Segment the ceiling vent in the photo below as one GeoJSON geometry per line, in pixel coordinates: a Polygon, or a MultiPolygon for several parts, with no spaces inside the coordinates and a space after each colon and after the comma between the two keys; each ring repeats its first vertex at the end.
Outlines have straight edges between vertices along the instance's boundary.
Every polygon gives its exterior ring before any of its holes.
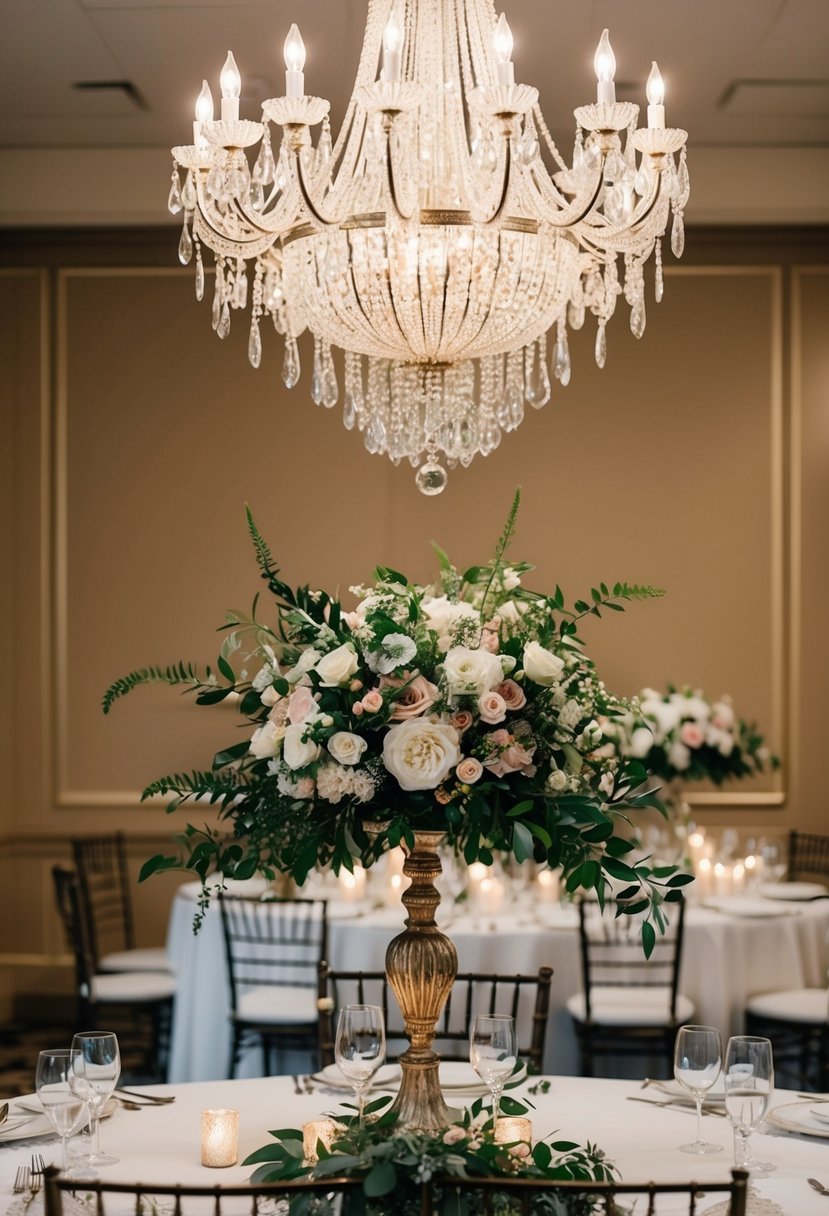
{"type": "Polygon", "coordinates": [[[135,108],[145,111],[149,108],[145,99],[134,83],[128,80],[93,80],[73,82],[72,88],[80,92],[95,94],[107,95],[111,98],[116,95],[128,100],[135,108]]]}
{"type": "Polygon", "coordinates": [[[719,110],[730,115],[757,117],[782,117],[817,118],[829,116],[829,79],[740,79],[731,82],[720,97],[717,105],[719,110]]]}

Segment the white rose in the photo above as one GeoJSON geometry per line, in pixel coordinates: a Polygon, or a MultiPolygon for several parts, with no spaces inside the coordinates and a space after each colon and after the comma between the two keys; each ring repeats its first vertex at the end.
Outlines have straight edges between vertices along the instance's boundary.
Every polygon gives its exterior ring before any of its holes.
{"type": "Polygon", "coordinates": [[[308,728],[308,723],[298,723],[288,726],[285,730],[283,745],[283,758],[288,767],[294,770],[303,768],[317,760],[321,752],[320,746],[312,739],[302,739],[308,728]]]}
{"type": "Polygon", "coordinates": [[[270,685],[262,690],[260,699],[263,705],[270,708],[277,704],[283,697],[279,694],[273,686],[270,685]]]}
{"type": "Polygon", "coordinates": [[[450,695],[479,695],[489,691],[504,678],[504,667],[500,658],[483,649],[472,649],[462,646],[451,647],[446,656],[444,662],[444,677],[450,695]]]}
{"type": "Polygon", "coordinates": [[[630,739],[628,750],[628,754],[634,758],[641,759],[646,757],[654,743],[654,736],[652,731],[648,727],[642,726],[633,730],[630,739]]]}
{"type": "Polygon", "coordinates": [[[278,726],[273,721],[267,721],[254,732],[250,742],[250,752],[258,758],[271,758],[277,754],[285,732],[284,727],[278,726]]]}
{"type": "Polygon", "coordinates": [[[681,719],[681,712],[679,706],[672,702],[648,698],[641,701],[641,711],[646,717],[654,719],[656,724],[655,736],[657,742],[662,742],[664,738],[679,726],[681,719]]]}
{"type": "Polygon", "coordinates": [[[290,683],[297,683],[307,672],[313,668],[321,656],[322,653],[313,648],[309,648],[301,654],[295,666],[285,673],[284,678],[290,683]]]}
{"type": "Polygon", "coordinates": [[[511,599],[503,603],[498,607],[497,612],[498,617],[504,622],[509,625],[515,625],[520,624],[521,618],[527,609],[527,605],[523,603],[517,603],[511,599]]]}
{"type": "Polygon", "coordinates": [[[522,663],[526,676],[535,683],[545,686],[551,685],[559,679],[564,670],[564,662],[557,656],[537,642],[531,641],[524,646],[522,663]]]}
{"type": "Polygon", "coordinates": [[[560,770],[556,769],[549,774],[547,781],[549,788],[555,792],[559,792],[565,789],[568,783],[566,774],[560,770]]]}
{"type": "Polygon", "coordinates": [[[337,687],[346,684],[357,670],[358,662],[356,651],[351,643],[344,643],[318,660],[315,666],[316,671],[320,677],[321,687],[337,687]]]}
{"type": "Polygon", "coordinates": [[[678,771],[686,771],[690,765],[691,757],[690,749],[683,743],[676,739],[671,745],[667,754],[667,759],[669,764],[678,771]]]}
{"type": "Polygon", "coordinates": [[[479,622],[479,615],[476,609],[469,604],[452,602],[445,595],[438,597],[425,597],[421,602],[421,610],[426,619],[427,627],[440,636],[450,635],[453,629],[461,620],[465,618],[475,622],[479,622]]]}
{"type": "Polygon", "coordinates": [[[435,789],[458,763],[460,759],[458,732],[452,725],[415,718],[390,728],[385,736],[383,750],[384,765],[403,790],[435,789]]]}
{"type": "Polygon", "coordinates": [[[505,590],[510,591],[520,586],[521,582],[520,575],[511,567],[505,567],[503,574],[503,583],[505,590]]]}
{"type": "Polygon", "coordinates": [[[353,732],[338,731],[329,738],[327,745],[328,749],[333,758],[343,765],[356,765],[367,748],[367,741],[353,732]]]}

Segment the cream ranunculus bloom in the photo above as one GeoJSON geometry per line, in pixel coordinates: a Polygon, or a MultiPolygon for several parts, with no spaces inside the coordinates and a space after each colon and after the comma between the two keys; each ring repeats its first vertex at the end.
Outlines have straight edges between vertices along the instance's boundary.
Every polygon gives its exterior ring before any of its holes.
{"type": "Polygon", "coordinates": [[[321,752],[321,747],[311,738],[303,739],[303,735],[308,731],[308,723],[297,723],[286,727],[283,743],[283,758],[287,766],[293,770],[303,768],[317,760],[321,752]]]}
{"type": "Polygon", "coordinates": [[[446,655],[443,666],[445,682],[450,695],[480,695],[489,691],[503,680],[504,669],[500,658],[483,649],[472,649],[462,646],[451,647],[446,655]]]}
{"type": "Polygon", "coordinates": [[[358,662],[356,651],[351,643],[344,643],[318,660],[315,666],[322,687],[338,687],[347,683],[357,670],[358,662]]]}
{"type": "Polygon", "coordinates": [[[383,759],[385,767],[398,782],[401,788],[407,791],[436,788],[459,762],[460,754],[458,734],[455,728],[447,723],[433,722],[420,718],[415,718],[389,728],[384,740],[383,759]]]}
{"type": "Polygon", "coordinates": [[[358,764],[367,747],[367,741],[360,736],[352,732],[338,731],[331,736],[327,744],[328,750],[334,759],[343,765],[352,766],[358,764]]]}
{"type": "Polygon", "coordinates": [[[563,660],[535,641],[529,641],[524,648],[522,661],[526,676],[535,683],[545,686],[553,685],[561,676],[565,666],[563,660]]]}
{"type": "Polygon", "coordinates": [[[285,729],[271,721],[267,721],[253,733],[250,743],[250,752],[258,758],[270,758],[277,755],[285,733],[285,729]]]}

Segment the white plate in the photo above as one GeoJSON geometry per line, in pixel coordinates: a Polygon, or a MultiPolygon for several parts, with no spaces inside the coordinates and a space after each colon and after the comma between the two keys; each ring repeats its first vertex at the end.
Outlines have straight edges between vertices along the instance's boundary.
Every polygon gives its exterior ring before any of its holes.
{"type": "MultiPolygon", "coordinates": [[[[448,1092],[466,1092],[485,1093],[489,1092],[488,1087],[483,1083],[471,1064],[461,1061],[442,1061],[439,1069],[440,1085],[442,1090],[448,1092]]],[[[524,1079],[526,1075],[526,1064],[522,1063],[517,1073],[508,1080],[508,1085],[524,1079]]]]}
{"type": "MultiPolygon", "coordinates": [[[[353,1093],[353,1087],[345,1078],[336,1064],[330,1064],[318,1072],[312,1075],[311,1079],[330,1088],[341,1090],[353,1093]]],[[[370,1090],[395,1086],[401,1081],[401,1070],[398,1064],[387,1064],[380,1067],[371,1082],[370,1090]]]]}
{"type": "Polygon", "coordinates": [[[808,1101],[804,1101],[777,1106],[766,1115],[767,1122],[783,1130],[790,1131],[822,1138],[829,1138],[829,1125],[821,1119],[816,1118],[808,1101]]]}
{"type": "MultiPolygon", "coordinates": [[[[687,1101],[691,1106],[695,1105],[693,1096],[676,1080],[650,1082],[652,1087],[679,1100],[687,1101]]],[[[703,1096],[703,1106],[725,1105],[725,1092],[719,1082],[715,1082],[714,1087],[703,1096]]]]}
{"type": "Polygon", "coordinates": [[[780,901],[801,901],[815,899],[829,894],[826,887],[820,883],[804,882],[782,882],[777,884],[765,884],[760,888],[763,898],[780,901]]]}
{"type": "Polygon", "coordinates": [[[821,1123],[829,1125],[829,1103],[826,1103],[819,1106],[810,1107],[810,1114],[821,1123]]]}
{"type": "MultiPolygon", "coordinates": [[[[31,1111],[38,1102],[38,1098],[33,1098],[30,1102],[26,1102],[20,1110],[19,1121],[15,1116],[15,1109],[12,1104],[7,1121],[0,1126],[0,1144],[20,1140],[56,1134],[53,1126],[45,1114],[32,1114],[31,1111]]],[[[117,1101],[111,1097],[105,1104],[101,1113],[101,1118],[106,1118],[112,1115],[117,1108],[117,1101]]]]}
{"type": "Polygon", "coordinates": [[[712,899],[706,900],[704,906],[728,915],[745,918],[773,918],[795,914],[795,910],[779,906],[779,902],[771,902],[765,899],[754,899],[742,897],[732,897],[730,898],[712,899]]]}

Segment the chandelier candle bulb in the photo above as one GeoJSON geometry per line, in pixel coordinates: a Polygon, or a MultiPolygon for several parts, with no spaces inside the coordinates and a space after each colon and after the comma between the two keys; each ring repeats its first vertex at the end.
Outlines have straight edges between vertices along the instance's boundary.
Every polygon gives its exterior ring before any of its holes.
{"type": "Polygon", "coordinates": [[[300,98],[304,96],[304,68],[306,56],[305,46],[297,24],[293,23],[285,40],[283,51],[286,70],[285,76],[286,84],[286,94],[288,98],[300,98]]]}
{"type": "Polygon", "coordinates": [[[239,1111],[231,1109],[208,1109],[201,1112],[201,1165],[212,1168],[226,1168],[236,1164],[238,1155],[238,1139],[239,1111]]]}
{"type": "Polygon", "coordinates": [[[404,28],[400,15],[398,4],[394,3],[392,7],[383,35],[383,74],[386,82],[392,84],[399,83],[401,76],[402,52],[404,28]]]}
{"type": "Polygon", "coordinates": [[[653,60],[646,87],[646,93],[648,102],[647,119],[648,127],[652,129],[664,129],[665,125],[664,91],[664,82],[656,62],[653,60]]]}
{"type": "Polygon", "coordinates": [[[494,1133],[495,1142],[501,1144],[512,1144],[521,1142],[531,1145],[532,1141],[532,1122],[529,1118],[519,1117],[500,1117],[496,1123],[494,1133]]]}
{"type": "Polygon", "coordinates": [[[241,77],[232,52],[228,51],[227,57],[220,75],[220,84],[222,96],[221,107],[221,113],[222,121],[234,123],[239,120],[239,100],[241,92],[241,77]]]}
{"type": "Polygon", "coordinates": [[[493,42],[496,60],[498,81],[499,85],[508,87],[514,84],[514,66],[511,60],[513,48],[513,36],[506,16],[502,11],[497,22],[493,38],[493,42]]]}
{"type": "Polygon", "coordinates": [[[207,80],[203,80],[202,87],[195,104],[195,120],[193,124],[193,135],[194,145],[198,148],[206,148],[208,143],[203,131],[205,124],[213,121],[214,113],[214,105],[212,93],[207,80]]]}
{"type": "Polygon", "coordinates": [[[597,78],[597,104],[614,104],[616,100],[614,79],[616,67],[615,56],[610,43],[607,27],[602,33],[594,58],[594,66],[597,78]]]}

